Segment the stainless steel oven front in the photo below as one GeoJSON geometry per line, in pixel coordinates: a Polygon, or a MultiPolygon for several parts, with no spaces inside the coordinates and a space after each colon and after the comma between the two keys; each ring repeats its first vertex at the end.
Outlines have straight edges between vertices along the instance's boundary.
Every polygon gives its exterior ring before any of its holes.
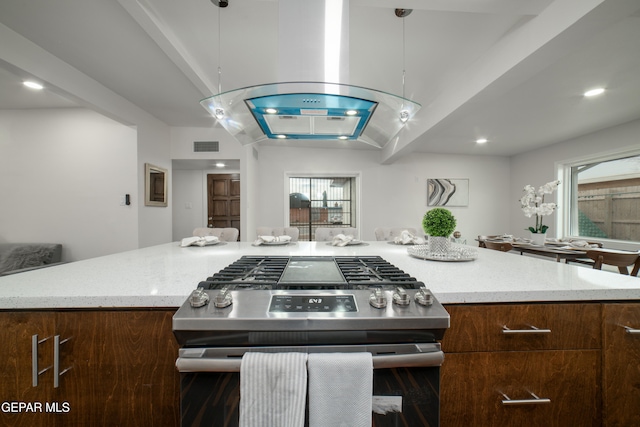
{"type": "Polygon", "coordinates": [[[383,272],[386,268],[364,264],[356,269],[367,273],[369,280],[358,274],[357,286],[348,283],[344,276],[354,273],[352,267],[326,267],[346,261],[333,257],[294,257],[276,261],[285,263],[284,270],[273,279],[272,263],[266,262],[270,267],[256,270],[255,266],[241,266],[233,275],[245,278],[235,282],[227,275],[220,277],[221,286],[212,286],[213,280],[203,281],[173,317],[174,334],[182,346],[176,365],[181,374],[181,426],[237,426],[239,418],[240,382],[240,361],[245,352],[371,352],[374,364],[372,405],[374,426],[439,426],[440,367],[444,359],[439,342],[449,325],[449,315],[433,295],[416,279],[394,272],[391,285],[383,272]],[[305,265],[315,265],[317,272],[310,274],[305,265]],[[264,286],[267,277],[277,285],[264,286]]]}

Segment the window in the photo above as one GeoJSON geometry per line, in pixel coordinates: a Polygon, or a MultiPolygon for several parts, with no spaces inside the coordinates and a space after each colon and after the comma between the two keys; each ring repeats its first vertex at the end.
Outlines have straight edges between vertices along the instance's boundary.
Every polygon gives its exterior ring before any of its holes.
{"type": "Polygon", "coordinates": [[[320,227],[356,227],[356,177],[304,177],[298,176],[289,178],[289,224],[293,227],[297,227],[300,231],[299,240],[307,240],[311,241],[315,239],[315,228],[320,227]]]}
{"type": "Polygon", "coordinates": [[[565,165],[565,178],[569,184],[564,204],[569,208],[564,211],[566,220],[565,228],[570,235],[596,239],[607,239],[625,242],[640,242],[640,154],[634,154],[615,158],[593,159],[570,165],[565,165]]]}

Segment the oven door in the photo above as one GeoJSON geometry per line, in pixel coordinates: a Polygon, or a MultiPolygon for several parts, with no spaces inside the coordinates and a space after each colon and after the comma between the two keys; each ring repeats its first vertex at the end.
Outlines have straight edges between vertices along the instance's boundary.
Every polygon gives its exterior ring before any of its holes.
{"type": "Polygon", "coordinates": [[[240,394],[239,383],[241,357],[246,352],[368,352],[372,353],[374,366],[373,415],[373,427],[389,427],[401,425],[433,427],[439,425],[439,395],[440,367],[445,357],[439,343],[412,343],[387,345],[321,346],[199,348],[184,348],[180,350],[176,365],[181,374],[181,426],[215,426],[238,427],[240,394]]]}

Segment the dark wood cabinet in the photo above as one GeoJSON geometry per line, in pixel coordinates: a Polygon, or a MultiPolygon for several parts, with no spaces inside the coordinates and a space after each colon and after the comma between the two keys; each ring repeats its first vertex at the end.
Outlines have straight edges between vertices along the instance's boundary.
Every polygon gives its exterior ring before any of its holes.
{"type": "Polygon", "coordinates": [[[441,376],[441,427],[466,426],[480,427],[485,426],[524,426],[533,427],[600,426],[599,372],[600,354],[599,350],[575,351],[552,351],[447,353],[441,376]]]}
{"type": "Polygon", "coordinates": [[[614,427],[640,426],[640,361],[640,303],[622,303],[618,304],[603,304],[603,372],[602,383],[604,405],[603,409],[604,427],[614,427]]]}
{"type": "MultiPolygon", "coordinates": [[[[541,304],[446,305],[451,317],[451,327],[442,342],[445,358],[441,371],[441,427],[474,426],[592,426],[621,427],[640,425],[640,336],[640,303],[545,303],[541,304]]],[[[178,346],[172,333],[171,320],[175,309],[125,310],[0,311],[0,398],[0,426],[149,426],[174,427],[179,425],[179,375],[175,368],[178,346]],[[54,368],[57,343],[59,386],[54,388],[54,368]],[[34,387],[34,345],[37,350],[37,383],[34,387]]]]}
{"type": "Polygon", "coordinates": [[[178,346],[172,334],[171,321],[174,310],[105,310],[101,311],[1,312],[3,347],[1,351],[2,401],[18,401],[42,405],[42,410],[31,413],[0,413],[0,425],[13,426],[23,425],[70,426],[179,426],[179,375],[175,368],[178,346]],[[46,339],[39,347],[40,368],[52,367],[40,375],[38,387],[32,385],[32,364],[31,337],[36,333],[46,339]],[[58,387],[54,386],[54,366],[56,352],[58,363],[58,387]]]}
{"type": "Polygon", "coordinates": [[[565,426],[570,425],[601,426],[601,395],[600,388],[601,366],[601,304],[505,304],[501,305],[452,305],[446,307],[451,316],[451,326],[442,343],[446,358],[441,370],[441,423],[442,427],[467,426],[565,426]]]}
{"type": "Polygon", "coordinates": [[[13,427],[23,426],[28,427],[48,426],[55,425],[53,417],[43,416],[45,405],[53,400],[53,338],[55,327],[55,317],[54,313],[32,312],[0,312],[0,401],[2,405],[0,413],[0,426],[13,427]],[[34,358],[33,345],[34,339],[36,351],[34,358]],[[36,385],[34,385],[34,368],[36,380],[36,385]]]}

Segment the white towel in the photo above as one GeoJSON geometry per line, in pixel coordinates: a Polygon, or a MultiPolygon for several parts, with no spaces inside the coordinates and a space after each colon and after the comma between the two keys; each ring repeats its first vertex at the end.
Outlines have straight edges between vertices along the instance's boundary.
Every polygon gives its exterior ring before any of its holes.
{"type": "Polygon", "coordinates": [[[199,246],[203,247],[203,246],[216,244],[220,242],[219,238],[215,236],[205,236],[203,237],[195,236],[193,237],[183,238],[180,245],[181,247],[194,246],[199,246]]]}
{"type": "Polygon", "coordinates": [[[306,353],[270,353],[246,352],[242,359],[240,373],[240,427],[304,427],[305,417],[305,409],[307,386],[306,353]]]}
{"type": "Polygon", "coordinates": [[[258,246],[264,243],[288,242],[292,241],[291,240],[291,237],[287,235],[277,236],[272,236],[266,235],[264,236],[258,236],[257,240],[253,243],[254,246],[258,246]]]}
{"type": "Polygon", "coordinates": [[[371,427],[372,423],[373,367],[372,353],[310,353],[308,359],[309,381],[309,427],[371,427]]]}
{"type": "Polygon", "coordinates": [[[339,234],[335,236],[331,242],[333,246],[345,246],[347,245],[354,240],[354,236],[350,235],[339,234]]]}

